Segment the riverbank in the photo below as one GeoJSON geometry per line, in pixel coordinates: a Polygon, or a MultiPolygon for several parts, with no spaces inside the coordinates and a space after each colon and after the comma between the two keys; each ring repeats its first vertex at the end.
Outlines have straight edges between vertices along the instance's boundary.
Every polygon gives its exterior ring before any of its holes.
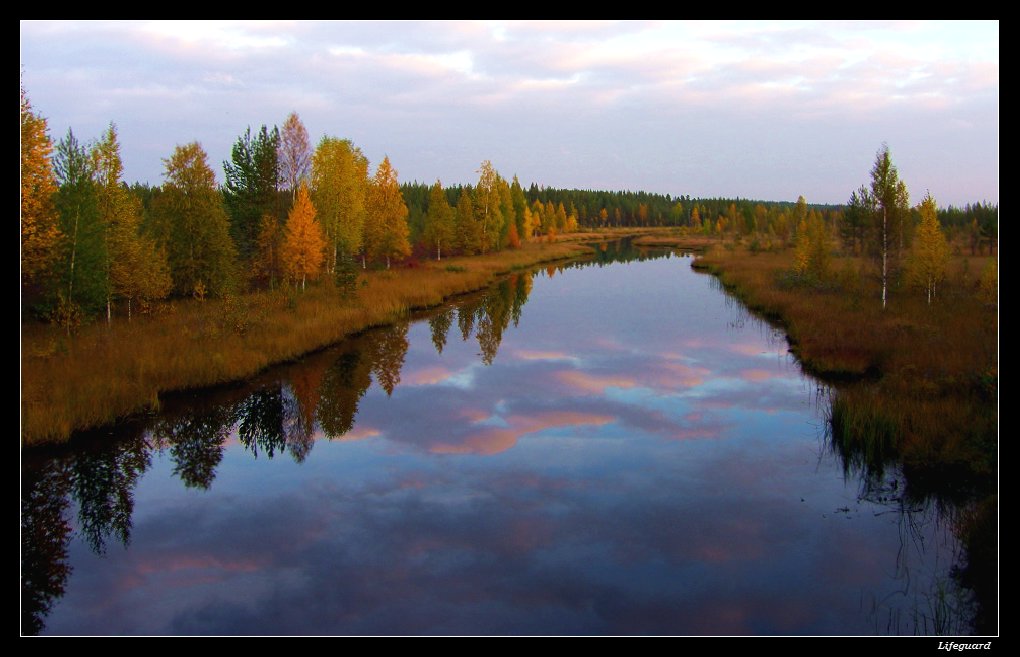
{"type": "Polygon", "coordinates": [[[151,315],[92,324],[71,337],[50,325],[26,324],[22,327],[21,356],[21,433],[23,446],[66,441],[73,431],[105,425],[130,414],[158,408],[160,393],[219,384],[247,378],[274,364],[290,361],[373,326],[390,323],[413,310],[437,305],[450,297],[484,288],[505,273],[549,262],[578,258],[591,251],[580,242],[618,238],[621,231],[567,235],[553,243],[528,242],[521,248],[483,255],[417,262],[390,270],[359,272],[358,288],[353,298],[344,300],[330,283],[315,285],[302,292],[288,288],[211,300],[176,300],[156,309],[151,315]]]}
{"type": "Polygon", "coordinates": [[[700,251],[720,242],[719,238],[696,235],[681,234],[673,230],[668,229],[664,230],[660,229],[657,233],[645,234],[635,238],[633,244],[640,247],[668,247],[683,250],[700,251]]]}
{"type": "MultiPolygon", "coordinates": [[[[938,298],[929,306],[919,294],[894,289],[887,309],[881,309],[878,283],[869,274],[874,265],[858,258],[836,257],[826,281],[802,280],[792,274],[792,252],[752,252],[741,248],[716,246],[692,266],[716,274],[723,285],[756,312],[784,327],[792,350],[808,372],[836,384],[829,417],[830,444],[848,471],[861,471],[867,484],[862,492],[906,507],[931,501],[952,511],[954,529],[967,550],[956,578],[974,592],[978,604],[972,622],[976,633],[997,634],[998,556],[998,315],[993,286],[978,272],[987,271],[988,258],[954,255],[938,298]],[[906,478],[905,487],[889,489],[884,477],[885,469],[899,463],[906,478]]],[[[952,615],[962,612],[941,600],[941,609],[952,615]]]]}
{"type": "Polygon", "coordinates": [[[784,326],[792,350],[806,369],[824,380],[841,384],[831,410],[834,439],[872,466],[887,458],[900,457],[905,467],[932,477],[949,471],[980,487],[995,475],[997,452],[998,317],[995,304],[982,297],[978,277],[986,259],[955,256],[939,298],[929,306],[922,295],[895,289],[885,310],[881,309],[879,284],[870,276],[871,264],[858,258],[835,257],[826,281],[805,280],[792,275],[792,251],[753,253],[744,248],[714,248],[693,265],[718,276],[722,284],[758,313],[784,326]]]}

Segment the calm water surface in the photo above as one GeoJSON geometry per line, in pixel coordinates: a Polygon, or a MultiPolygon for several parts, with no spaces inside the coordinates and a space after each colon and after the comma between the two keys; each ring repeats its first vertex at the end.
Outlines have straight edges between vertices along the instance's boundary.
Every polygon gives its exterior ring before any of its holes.
{"type": "Polygon", "coordinates": [[[515,274],[485,294],[473,295],[422,318],[372,332],[241,386],[166,400],[164,414],[72,450],[25,457],[23,465],[23,631],[56,634],[838,634],[930,633],[945,627],[945,594],[959,549],[946,521],[929,504],[910,507],[897,497],[898,475],[890,472],[867,490],[828,448],[823,434],[826,390],[800,372],[781,334],[757,321],[676,253],[617,262],[611,247],[597,264],[515,274]]]}

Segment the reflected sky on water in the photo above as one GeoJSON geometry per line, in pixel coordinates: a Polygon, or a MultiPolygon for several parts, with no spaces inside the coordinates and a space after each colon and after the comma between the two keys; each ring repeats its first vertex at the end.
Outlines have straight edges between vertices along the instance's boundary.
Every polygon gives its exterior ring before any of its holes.
{"type": "Polygon", "coordinates": [[[660,256],[568,267],[516,273],[486,293],[465,297],[423,318],[376,330],[238,388],[167,400],[167,414],[100,458],[107,488],[79,473],[84,456],[70,452],[26,472],[22,495],[43,500],[28,512],[40,527],[62,516],[68,527],[40,539],[40,567],[63,591],[49,594],[50,612],[36,614],[48,634],[855,634],[924,632],[937,586],[945,583],[957,549],[947,523],[930,507],[907,515],[859,496],[859,481],[845,481],[842,467],[825,447],[822,431],[826,393],[788,356],[782,334],[750,317],[707,276],[691,271],[689,257],[660,256]]]}

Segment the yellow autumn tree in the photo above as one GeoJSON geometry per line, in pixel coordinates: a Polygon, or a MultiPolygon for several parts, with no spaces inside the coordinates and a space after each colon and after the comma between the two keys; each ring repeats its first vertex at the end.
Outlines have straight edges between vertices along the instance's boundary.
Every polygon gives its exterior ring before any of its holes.
{"type": "Polygon", "coordinates": [[[997,304],[998,300],[998,265],[996,257],[992,257],[987,262],[980,277],[979,284],[979,298],[986,303],[993,304],[997,304]]]}
{"type": "Polygon", "coordinates": [[[299,279],[304,290],[307,278],[316,278],[320,272],[323,264],[325,243],[320,225],[315,219],[316,210],[310,199],[307,187],[302,182],[292,208],[289,212],[281,254],[284,269],[287,277],[296,284],[299,279]]]}
{"type": "Polygon", "coordinates": [[[531,240],[534,234],[534,227],[536,223],[531,209],[525,205],[523,209],[523,230],[522,232],[523,240],[527,241],[531,240]]]}
{"type": "Polygon", "coordinates": [[[800,222],[797,228],[797,235],[795,243],[795,250],[794,257],[795,261],[794,268],[798,275],[804,275],[808,272],[810,261],[810,242],[808,234],[808,228],[806,220],[800,222]]]}
{"type": "Polygon", "coordinates": [[[312,156],[312,192],[319,219],[329,243],[327,268],[332,272],[336,271],[339,262],[345,257],[353,257],[362,250],[365,244],[365,233],[371,230],[367,225],[366,207],[369,182],[368,173],[369,163],[362,151],[349,140],[324,136],[312,156]]]}
{"type": "Polygon", "coordinates": [[[57,187],[51,159],[53,145],[47,133],[47,120],[33,112],[24,88],[21,88],[21,276],[23,293],[31,297],[58,255],[60,236],[58,225],[58,216],[53,200],[57,187]]]}
{"type": "Polygon", "coordinates": [[[129,321],[132,316],[134,302],[140,302],[144,306],[150,301],[167,297],[172,289],[172,281],[165,253],[155,242],[141,233],[142,207],[138,198],[132,196],[122,184],[123,167],[115,123],[111,123],[100,139],[92,145],[90,153],[99,211],[105,227],[107,246],[107,274],[109,281],[107,296],[107,322],[111,321],[113,299],[125,301],[129,321]]]}
{"type": "Polygon", "coordinates": [[[935,295],[937,286],[944,280],[949,256],[949,247],[938,220],[936,203],[929,192],[917,208],[922,220],[915,233],[913,248],[907,264],[908,279],[912,285],[925,290],[929,305],[935,295]]]}
{"type": "Polygon", "coordinates": [[[389,270],[391,258],[401,258],[410,255],[409,230],[407,219],[409,213],[397,180],[397,172],[392,167],[387,157],[383,158],[370,185],[367,200],[368,215],[365,227],[365,244],[366,250],[371,258],[384,258],[389,270]]]}
{"type": "MultiPolygon", "coordinates": [[[[795,245],[795,272],[801,276],[809,274],[818,280],[824,279],[828,272],[830,260],[828,238],[825,224],[820,215],[812,210],[798,223],[795,245]]],[[[798,204],[805,199],[800,197],[798,204]]]]}

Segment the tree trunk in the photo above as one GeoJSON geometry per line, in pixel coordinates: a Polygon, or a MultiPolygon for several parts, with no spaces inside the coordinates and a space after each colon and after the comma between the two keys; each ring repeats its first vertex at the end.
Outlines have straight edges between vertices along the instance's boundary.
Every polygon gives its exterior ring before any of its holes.
{"type": "Polygon", "coordinates": [[[888,251],[887,244],[888,240],[887,231],[887,211],[883,207],[882,250],[882,308],[886,309],[887,289],[887,259],[888,251]]]}
{"type": "Polygon", "coordinates": [[[72,245],[70,266],[68,296],[68,303],[73,303],[73,286],[77,240],[78,218],[76,214],[74,225],[74,228],[72,238],[72,245]]]}

